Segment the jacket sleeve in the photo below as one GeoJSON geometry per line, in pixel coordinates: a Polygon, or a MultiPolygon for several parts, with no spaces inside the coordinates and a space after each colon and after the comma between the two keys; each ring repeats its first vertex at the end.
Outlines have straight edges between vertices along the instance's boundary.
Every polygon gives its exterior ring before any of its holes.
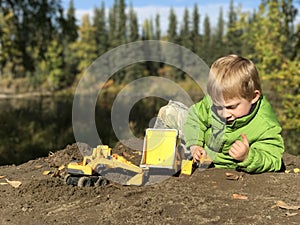
{"type": "Polygon", "coordinates": [[[278,171],[281,169],[282,161],[282,155],[284,151],[284,145],[283,140],[281,134],[281,126],[273,126],[268,129],[260,136],[258,140],[253,143],[250,147],[248,155],[246,159],[242,162],[238,163],[238,168],[244,171],[251,173],[260,173],[270,171],[278,171]]]}
{"type": "Polygon", "coordinates": [[[184,125],[184,138],[187,147],[194,145],[202,146],[203,148],[205,137],[205,132],[208,128],[209,110],[210,110],[209,101],[208,97],[206,96],[199,102],[195,104],[190,107],[188,115],[186,121],[184,125]]]}

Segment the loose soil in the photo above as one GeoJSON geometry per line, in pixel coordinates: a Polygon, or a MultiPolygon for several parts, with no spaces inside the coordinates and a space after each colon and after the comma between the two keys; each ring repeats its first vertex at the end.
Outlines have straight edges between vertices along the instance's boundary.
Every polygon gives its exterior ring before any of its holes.
{"type": "MultiPolygon", "coordinates": [[[[196,169],[191,176],[173,176],[161,182],[155,184],[142,186],[126,186],[112,182],[108,185],[103,187],[75,187],[65,184],[63,179],[66,171],[61,165],[66,165],[73,160],[81,160],[82,156],[76,144],[72,144],[61,150],[51,153],[48,157],[36,159],[17,166],[9,165],[0,167],[0,225],[60,225],[83,224],[87,225],[132,224],[216,224],[300,224],[300,173],[294,168],[300,168],[300,158],[285,153],[283,159],[288,172],[255,174],[248,174],[231,170],[225,170],[213,168],[202,170],[196,169]],[[21,181],[20,187],[12,187],[7,181],[21,181]],[[228,173],[232,173],[233,177],[228,177],[228,173]]],[[[132,150],[119,143],[113,148],[113,152],[123,156],[137,165],[141,162],[141,151],[132,150]]],[[[87,152],[89,147],[85,145],[87,152]]]]}

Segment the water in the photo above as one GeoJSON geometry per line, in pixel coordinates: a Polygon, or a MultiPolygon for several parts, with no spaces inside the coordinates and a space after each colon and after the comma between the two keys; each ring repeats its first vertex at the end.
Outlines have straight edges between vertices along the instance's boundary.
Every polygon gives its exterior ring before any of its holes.
{"type": "MultiPolygon", "coordinates": [[[[72,108],[73,96],[64,97],[43,97],[10,99],[0,100],[0,165],[13,164],[19,164],[38,157],[46,156],[52,151],[63,149],[69,144],[75,143],[72,125],[72,108]]],[[[157,113],[160,107],[168,103],[163,100],[155,98],[148,98],[142,100],[133,107],[130,114],[129,123],[133,132],[136,137],[143,138],[145,129],[149,127],[149,122],[157,113]]],[[[112,147],[116,144],[117,140],[111,125],[111,106],[114,98],[109,97],[99,101],[96,107],[96,112],[95,119],[99,136],[103,144],[107,144],[112,147]]],[[[300,155],[299,136],[299,131],[295,130],[283,130],[283,136],[285,141],[286,151],[294,155],[300,155]]],[[[96,147],[97,143],[92,143],[92,147],[96,147]]]]}
{"type": "MultiPolygon", "coordinates": [[[[23,98],[10,99],[0,100],[0,165],[13,164],[20,164],[29,160],[48,155],[51,150],[52,152],[63,149],[68,145],[76,142],[73,132],[72,121],[72,110],[73,96],[63,96],[58,97],[45,97],[23,98]]],[[[150,98],[148,100],[139,102],[131,111],[129,123],[134,125],[132,128],[134,134],[138,137],[143,137],[144,131],[149,126],[149,120],[155,116],[161,106],[167,103],[158,99],[150,98]]],[[[95,118],[98,134],[103,144],[107,144],[112,147],[116,145],[117,139],[112,128],[110,115],[113,99],[107,99],[97,101],[96,112],[95,118]]],[[[90,143],[93,148],[100,143],[90,143]]]]}
{"type": "Polygon", "coordinates": [[[69,144],[74,143],[74,138],[71,125],[72,117],[71,118],[72,103],[71,98],[38,97],[37,97],[33,98],[11,99],[0,100],[0,124],[1,128],[0,133],[0,164],[18,164],[34,158],[47,155],[50,151],[54,151],[62,148],[69,144]]]}

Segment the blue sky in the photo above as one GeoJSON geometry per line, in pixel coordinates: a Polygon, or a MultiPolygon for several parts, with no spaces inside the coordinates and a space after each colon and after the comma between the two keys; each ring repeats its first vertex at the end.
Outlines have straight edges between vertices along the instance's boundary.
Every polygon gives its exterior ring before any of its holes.
{"type": "MultiPolygon", "coordinates": [[[[191,7],[196,3],[200,6],[198,7],[214,4],[219,4],[228,5],[230,1],[231,0],[216,0],[212,1],[202,0],[151,0],[125,0],[128,6],[132,1],[133,6],[136,7],[155,6],[159,7],[163,7],[167,6],[168,7],[172,6],[175,7],[191,7]]],[[[100,6],[102,1],[100,0],[73,0],[74,4],[77,9],[89,9],[94,7],[95,6],[100,6]]],[[[235,5],[242,3],[243,9],[244,7],[249,8],[256,8],[259,4],[262,1],[258,0],[236,0],[234,1],[235,5]]],[[[110,7],[114,4],[114,0],[104,0],[105,6],[110,7]]],[[[66,8],[69,4],[69,0],[63,0],[63,4],[66,8]]]]}
{"type": "MultiPolygon", "coordinates": [[[[160,14],[160,22],[162,31],[166,32],[168,25],[168,18],[171,6],[173,8],[177,16],[179,27],[183,16],[184,10],[187,6],[191,14],[193,7],[197,3],[200,16],[200,33],[205,15],[209,16],[211,24],[213,27],[217,25],[217,20],[221,7],[223,11],[224,18],[226,21],[230,0],[216,0],[212,1],[202,0],[125,0],[127,6],[129,6],[131,2],[138,16],[138,20],[141,27],[145,19],[154,19],[156,14],[160,14]]],[[[76,11],[76,16],[79,22],[83,14],[89,14],[92,18],[93,14],[93,7],[101,7],[102,0],[73,0],[76,11]]],[[[234,0],[234,4],[237,8],[240,4],[242,11],[253,11],[253,9],[257,9],[261,1],[259,0],[234,0]]],[[[106,8],[111,8],[115,0],[105,0],[104,3],[106,8]]],[[[69,0],[62,0],[63,7],[67,9],[69,4],[69,0]]]]}

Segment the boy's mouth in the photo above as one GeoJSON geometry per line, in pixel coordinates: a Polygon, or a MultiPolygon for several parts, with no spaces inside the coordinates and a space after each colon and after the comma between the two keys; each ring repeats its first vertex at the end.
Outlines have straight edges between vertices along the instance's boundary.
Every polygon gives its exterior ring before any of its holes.
{"type": "Polygon", "coordinates": [[[235,121],[233,120],[227,120],[226,122],[227,124],[231,124],[235,121]]]}

